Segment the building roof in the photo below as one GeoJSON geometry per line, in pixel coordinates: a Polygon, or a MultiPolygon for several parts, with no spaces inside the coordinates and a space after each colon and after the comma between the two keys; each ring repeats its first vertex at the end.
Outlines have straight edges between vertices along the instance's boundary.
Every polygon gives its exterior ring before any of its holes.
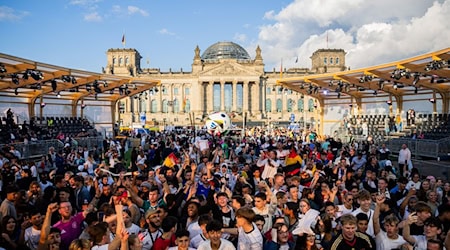
{"type": "Polygon", "coordinates": [[[223,41],[225,42],[218,42],[212,45],[205,50],[201,57],[202,60],[206,61],[210,60],[225,59],[238,59],[247,60],[251,59],[247,51],[239,45],[235,43],[227,41],[223,41]]]}

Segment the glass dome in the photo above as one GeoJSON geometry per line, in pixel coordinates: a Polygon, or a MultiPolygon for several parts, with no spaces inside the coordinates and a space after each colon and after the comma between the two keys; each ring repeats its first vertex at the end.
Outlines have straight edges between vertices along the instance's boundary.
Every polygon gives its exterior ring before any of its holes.
{"type": "Polygon", "coordinates": [[[235,43],[231,42],[219,42],[212,45],[205,50],[201,57],[202,60],[206,60],[229,59],[241,59],[247,60],[251,59],[249,55],[246,50],[239,45],[235,43]]]}

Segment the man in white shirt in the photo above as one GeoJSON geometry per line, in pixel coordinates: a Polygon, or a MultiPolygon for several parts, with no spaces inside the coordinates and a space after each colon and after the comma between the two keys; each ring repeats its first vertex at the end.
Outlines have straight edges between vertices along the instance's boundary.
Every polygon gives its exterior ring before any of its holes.
{"type": "Polygon", "coordinates": [[[35,211],[30,213],[31,218],[27,224],[29,227],[24,230],[24,237],[25,243],[31,250],[35,250],[38,248],[41,230],[43,221],[43,217],[38,210],[33,210],[35,211]]]}
{"type": "Polygon", "coordinates": [[[356,216],[360,213],[363,213],[367,215],[369,221],[368,226],[366,233],[372,237],[376,236],[374,235],[373,220],[374,210],[370,209],[371,205],[372,202],[370,193],[366,190],[365,191],[364,189],[359,191],[358,196],[358,201],[361,207],[357,209],[352,212],[352,215],[356,216]]]}
{"type": "Polygon", "coordinates": [[[411,153],[406,144],[403,144],[399,152],[398,159],[398,165],[400,172],[401,176],[405,175],[403,174],[410,171],[408,168],[408,164],[410,160],[411,162],[411,153]]]}
{"type": "Polygon", "coordinates": [[[236,220],[237,220],[236,224],[238,227],[238,245],[237,250],[259,250],[263,248],[263,239],[261,233],[253,222],[253,220],[256,214],[252,209],[247,207],[243,207],[236,211],[236,220]]]}
{"type": "Polygon", "coordinates": [[[398,234],[399,230],[398,226],[399,220],[393,213],[385,217],[383,222],[385,231],[381,230],[380,219],[380,206],[384,203],[386,198],[384,194],[379,194],[376,199],[376,206],[374,212],[373,218],[373,222],[374,232],[376,236],[376,249],[379,250],[397,249],[401,247],[406,242],[403,237],[398,234]]]}
{"type": "Polygon", "coordinates": [[[229,241],[225,239],[221,238],[222,234],[222,223],[216,220],[213,220],[207,224],[206,229],[207,233],[209,237],[207,241],[202,242],[197,249],[198,250],[210,250],[214,249],[223,250],[234,250],[236,249],[233,244],[229,241]]]}

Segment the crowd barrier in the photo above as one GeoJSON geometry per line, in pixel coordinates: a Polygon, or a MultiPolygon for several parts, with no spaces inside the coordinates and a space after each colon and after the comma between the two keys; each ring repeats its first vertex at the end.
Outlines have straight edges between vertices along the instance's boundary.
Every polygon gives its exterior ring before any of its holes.
{"type": "MultiPolygon", "coordinates": [[[[32,160],[34,159],[38,159],[44,155],[48,154],[49,147],[54,147],[56,151],[64,149],[64,143],[56,139],[51,140],[42,140],[38,142],[31,142],[27,143],[19,142],[21,143],[0,144],[1,149],[2,148],[8,145],[13,145],[21,154],[21,159],[28,159],[32,160]]],[[[102,149],[103,137],[84,137],[82,138],[73,138],[71,147],[83,146],[84,148],[85,146],[90,150],[95,146],[102,149]]]]}
{"type": "Polygon", "coordinates": [[[450,137],[449,137],[438,140],[417,139],[405,138],[399,138],[391,139],[386,142],[387,146],[393,154],[398,154],[403,144],[406,144],[410,151],[413,157],[417,158],[422,157],[426,157],[433,158],[439,160],[442,158],[448,158],[450,155],[450,137]]]}

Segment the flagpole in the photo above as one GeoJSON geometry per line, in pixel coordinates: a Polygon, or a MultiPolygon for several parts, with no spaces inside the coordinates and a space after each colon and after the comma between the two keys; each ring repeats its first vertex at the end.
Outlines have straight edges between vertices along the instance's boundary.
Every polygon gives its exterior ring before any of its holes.
{"type": "Polygon", "coordinates": [[[284,77],[283,76],[283,59],[281,58],[280,73],[280,78],[284,77]]]}

